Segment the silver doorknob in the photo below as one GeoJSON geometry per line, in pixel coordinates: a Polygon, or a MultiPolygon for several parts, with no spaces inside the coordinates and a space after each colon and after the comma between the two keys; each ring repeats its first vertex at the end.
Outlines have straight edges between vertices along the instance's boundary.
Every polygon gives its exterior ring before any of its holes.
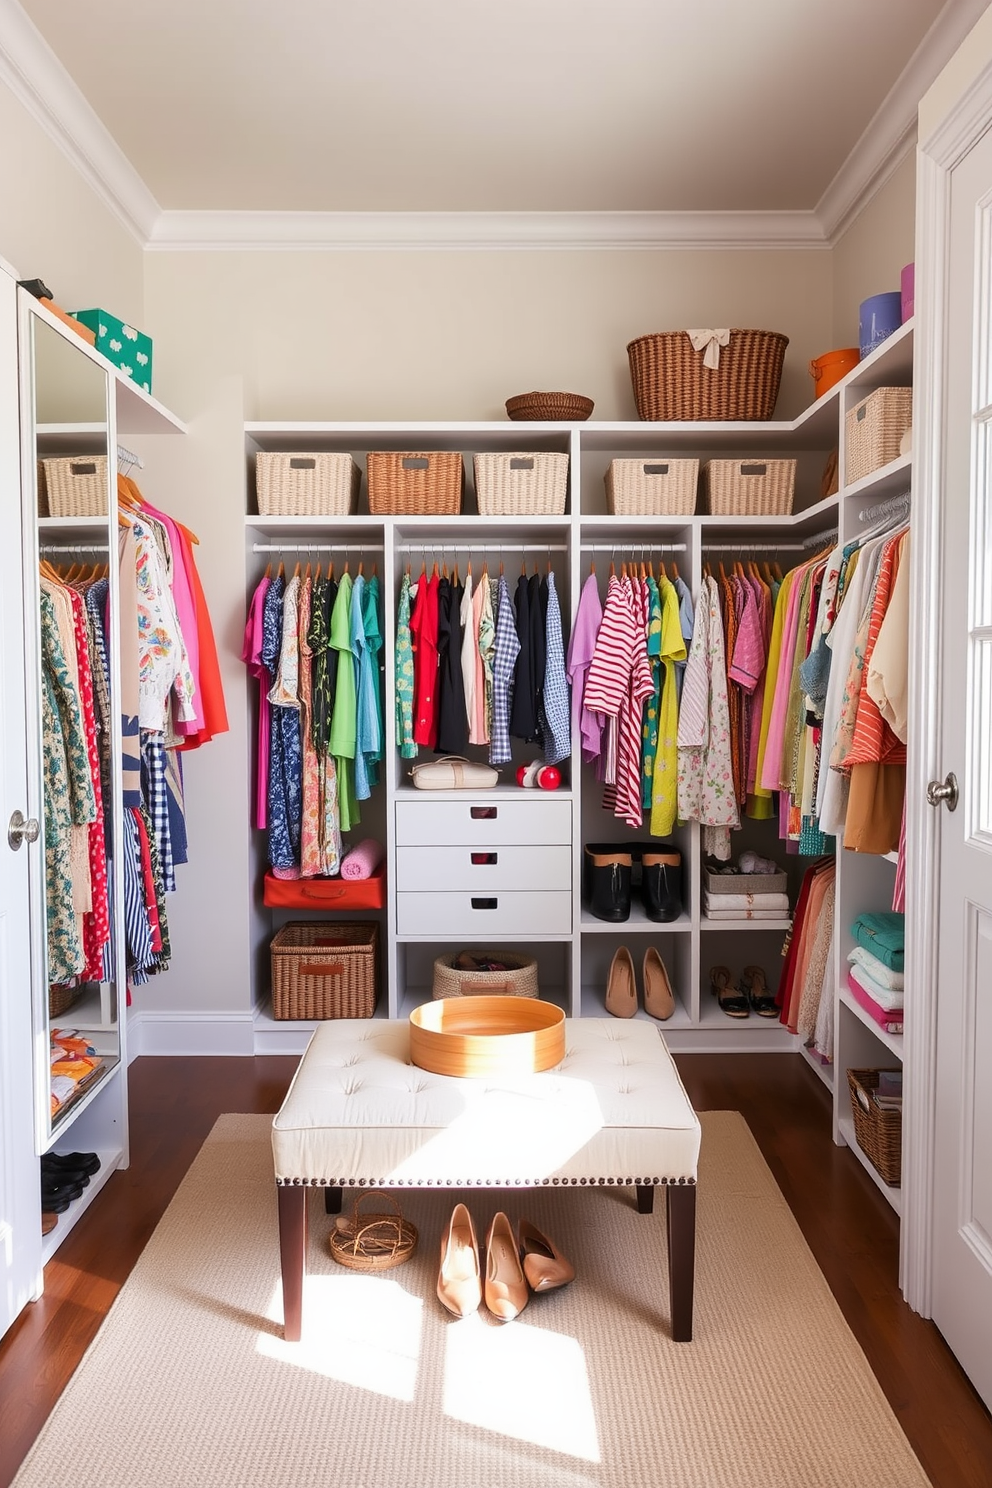
{"type": "Polygon", "coordinates": [[[958,804],[959,792],[956,777],[953,773],[949,773],[944,782],[934,780],[929,783],[926,790],[927,803],[935,807],[945,803],[949,811],[953,812],[958,804]]]}
{"type": "Polygon", "coordinates": [[[34,818],[26,819],[20,811],[14,811],[8,825],[8,843],[11,849],[15,851],[19,849],[23,840],[30,844],[39,840],[40,828],[38,820],[34,818]]]}

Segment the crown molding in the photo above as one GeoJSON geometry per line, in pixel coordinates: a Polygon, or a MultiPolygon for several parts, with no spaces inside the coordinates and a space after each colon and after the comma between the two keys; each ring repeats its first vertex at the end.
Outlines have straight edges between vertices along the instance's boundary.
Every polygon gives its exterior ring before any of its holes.
{"type": "Polygon", "coordinates": [[[17,0],[0,0],[0,78],[101,200],[144,248],[160,212],[159,204],[17,0]]]}
{"type": "Polygon", "coordinates": [[[988,0],[948,0],[815,208],[826,243],[832,247],[885,184],[916,144],[919,102],[987,7],[988,0]]]}
{"type": "Polygon", "coordinates": [[[147,245],[151,251],[432,251],[455,250],[502,251],[765,249],[826,248],[820,223],[811,212],[199,212],[165,211],[159,216],[147,245]]]}

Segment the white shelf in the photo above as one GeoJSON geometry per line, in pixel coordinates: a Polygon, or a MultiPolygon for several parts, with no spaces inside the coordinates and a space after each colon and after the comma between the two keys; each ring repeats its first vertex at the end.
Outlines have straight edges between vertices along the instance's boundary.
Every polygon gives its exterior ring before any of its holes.
{"type": "Polygon", "coordinates": [[[840,1003],[854,1015],[874,1037],[888,1049],[901,1062],[903,1058],[903,1036],[886,1032],[854,998],[848,989],[842,987],[839,992],[840,1003]]]}
{"type": "MultiPolygon", "coordinates": [[[[676,991],[676,1007],[670,1019],[662,1020],[651,1017],[640,1004],[634,1016],[637,1020],[650,1022],[664,1034],[674,1031],[683,1031],[692,1029],[694,1025],[689,1011],[679,999],[676,991]]],[[[605,987],[583,985],[581,992],[581,1017],[603,1018],[610,1016],[605,1006],[605,987]]],[[[617,1019],[618,1023],[630,1020],[617,1019]]]]}
{"type": "Polygon", "coordinates": [[[842,494],[845,501],[863,500],[869,506],[909,491],[911,483],[912,453],[901,456],[863,477],[853,484],[845,487],[842,494]]]}
{"type": "MultiPolygon", "coordinates": [[[[99,1147],[95,1149],[101,1165],[96,1174],[91,1175],[89,1184],[85,1187],[80,1197],[72,1202],[64,1213],[58,1216],[56,1225],[42,1239],[42,1263],[47,1264],[63,1241],[97,1197],[116,1170],[123,1154],[122,1149],[118,1147],[99,1147]]],[[[54,1144],[55,1148],[66,1145],[62,1142],[54,1144]]]]}
{"type": "Polygon", "coordinates": [[[581,914],[580,927],[582,934],[616,934],[661,935],[692,932],[692,918],[685,910],[675,921],[659,922],[649,919],[641,905],[633,902],[629,919],[621,922],[607,922],[596,917],[584,907],[581,914]]]}
{"type": "Polygon", "coordinates": [[[838,1121],[839,1129],[845,1143],[872,1179],[898,1215],[902,1215],[902,1195],[901,1188],[888,1185],[860,1147],[855,1136],[853,1117],[841,1115],[838,1121]]]}
{"type": "Polygon", "coordinates": [[[791,928],[792,921],[789,915],[765,920],[713,920],[703,916],[700,922],[700,928],[704,931],[734,931],[759,932],[764,931],[780,933],[791,928]]]}
{"type": "Polygon", "coordinates": [[[829,1090],[834,1091],[834,1066],[830,1064],[825,1064],[812,1053],[804,1044],[800,1043],[799,1052],[806,1063],[829,1090]]]}
{"type": "Polygon", "coordinates": [[[50,1149],[64,1143],[68,1132],[84,1113],[122,1073],[122,1067],[118,1059],[110,1055],[104,1055],[103,1072],[85,1092],[51,1118],[51,1138],[48,1145],[50,1149]]]}

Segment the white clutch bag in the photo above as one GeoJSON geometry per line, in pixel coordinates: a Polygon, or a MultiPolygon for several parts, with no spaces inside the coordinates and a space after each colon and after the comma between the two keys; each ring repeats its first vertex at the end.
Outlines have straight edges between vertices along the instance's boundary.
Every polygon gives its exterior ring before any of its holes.
{"type": "Polygon", "coordinates": [[[457,756],[447,756],[413,766],[410,772],[413,783],[418,789],[433,790],[474,789],[490,788],[498,784],[499,772],[495,768],[457,756]]]}

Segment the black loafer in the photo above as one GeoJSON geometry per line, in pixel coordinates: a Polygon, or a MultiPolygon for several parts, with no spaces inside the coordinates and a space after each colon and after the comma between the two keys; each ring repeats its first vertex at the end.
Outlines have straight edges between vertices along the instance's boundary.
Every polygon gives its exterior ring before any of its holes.
{"type": "Polygon", "coordinates": [[[94,1174],[99,1170],[101,1163],[97,1154],[93,1152],[86,1152],[61,1153],[52,1151],[42,1157],[42,1162],[49,1165],[53,1168],[60,1166],[80,1170],[90,1175],[94,1174]]]}

